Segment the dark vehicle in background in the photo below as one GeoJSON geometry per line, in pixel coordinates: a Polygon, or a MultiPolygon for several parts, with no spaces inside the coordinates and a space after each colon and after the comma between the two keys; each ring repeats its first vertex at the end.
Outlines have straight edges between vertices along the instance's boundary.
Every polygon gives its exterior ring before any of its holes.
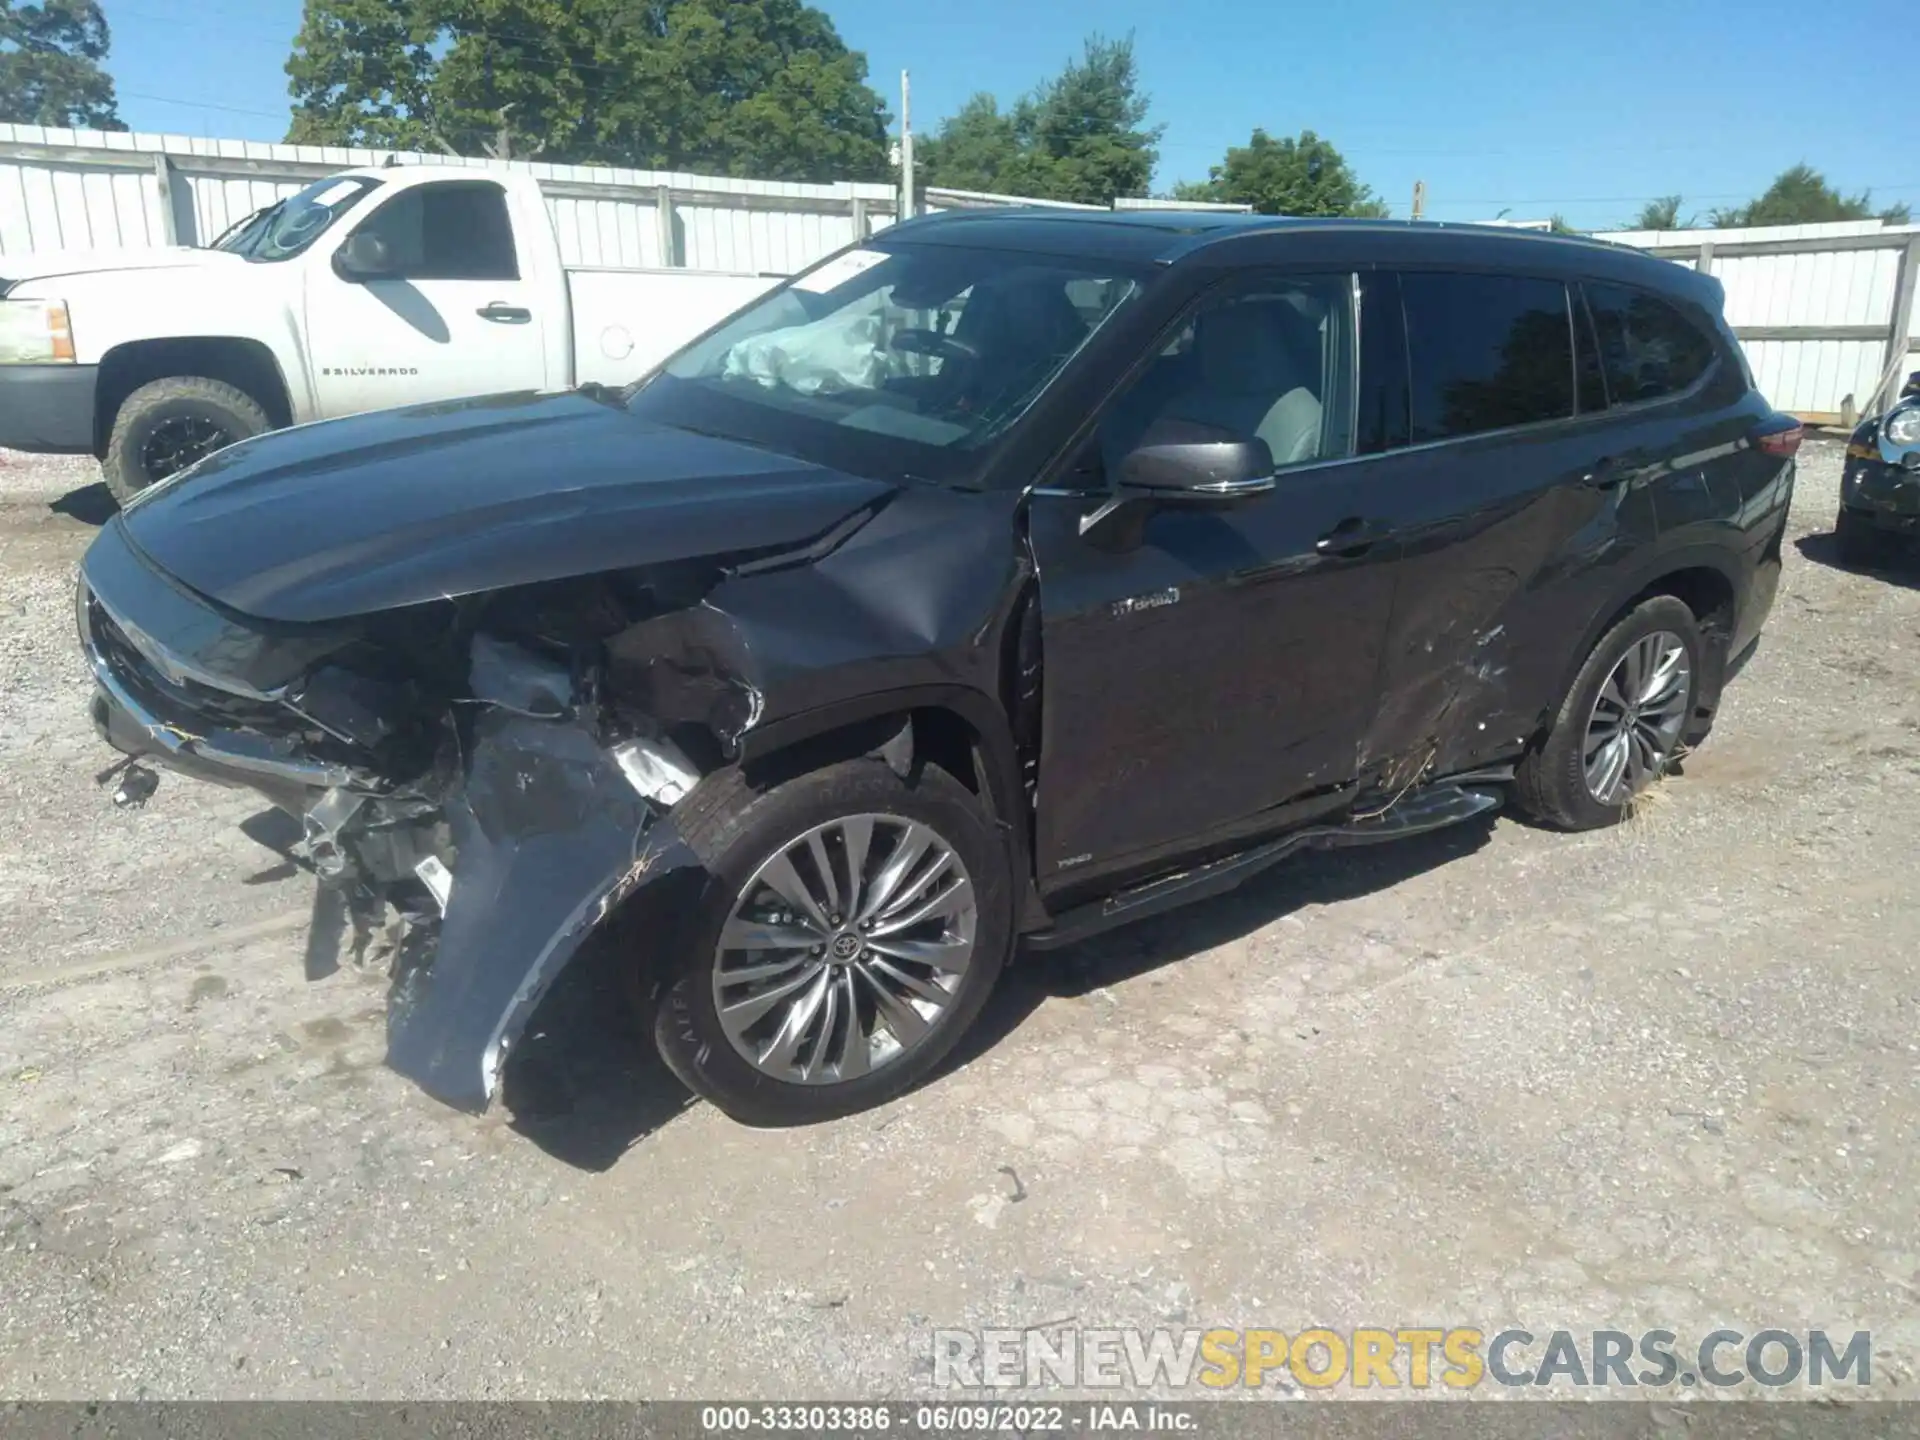
{"type": "Polygon", "coordinates": [[[1862,421],[1849,438],[1842,478],[1842,492],[1834,532],[1840,560],[1849,565],[1867,566],[1891,559],[1902,544],[1920,533],[1920,371],[1910,375],[1895,403],[1884,414],[1862,421]]]}
{"type": "Polygon", "coordinates": [[[1042,950],[1227,887],[1300,849],[1376,843],[1484,814],[1508,798],[1551,827],[1607,826],[1708,730],[1775,597],[1800,428],[1754,392],[1710,278],[1599,242],[1436,225],[1008,211],[913,220],[825,262],[722,324],[626,392],[512,395],[362,416],[244,442],[147,491],[106,527],[85,561],[77,601],[100,729],[126,755],[265,794],[302,823],[298,856],[321,877],[314,935],[393,936],[389,1063],[450,1104],[485,1109],[530,1011],[588,934],[610,919],[664,1058],[700,1094],[751,1122],[808,1121],[886,1101],[930,1073],[975,1018],[1020,941],[1042,950]]]}

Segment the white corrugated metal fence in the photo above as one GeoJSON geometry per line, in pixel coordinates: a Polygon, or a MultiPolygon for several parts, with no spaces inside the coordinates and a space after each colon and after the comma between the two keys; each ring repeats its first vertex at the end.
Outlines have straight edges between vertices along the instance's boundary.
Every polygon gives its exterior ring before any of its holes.
{"type": "MultiPolygon", "coordinates": [[[[1830,420],[1871,409],[1882,377],[1890,375],[1885,395],[1920,361],[1920,228],[1867,221],[1831,225],[1661,232],[1616,232],[1601,237],[1706,270],[1726,286],[1728,317],[1745,347],[1760,385],[1777,406],[1809,418],[1830,420]]],[[[231,225],[329,172],[387,162],[389,151],[0,125],[0,257],[24,252],[209,243],[231,225]]],[[[867,183],[821,185],[402,153],[399,162],[521,171],[540,179],[568,265],[786,275],[892,221],[897,206],[892,186],[867,183]]],[[[1030,203],[1016,197],[930,189],[924,198],[928,210],[1030,203]]],[[[1114,208],[1164,208],[1168,202],[1121,201],[1114,208]]]]}
{"type": "Polygon", "coordinates": [[[807,184],[369,150],[0,124],[0,254],[210,243],[233,224],[324,175],[347,168],[397,162],[517,171],[541,180],[564,260],[571,265],[787,274],[891,221],[896,204],[892,186],[869,183],[807,184]]]}
{"type": "Polygon", "coordinates": [[[1726,316],[1742,342],[1759,387],[1777,407],[1813,420],[1836,421],[1849,414],[1868,413],[1914,369],[1920,369],[1920,299],[1914,283],[1920,271],[1920,226],[1890,226],[1871,220],[1817,225],[1604,234],[1600,238],[1633,246],[1714,275],[1726,290],[1726,316]]]}

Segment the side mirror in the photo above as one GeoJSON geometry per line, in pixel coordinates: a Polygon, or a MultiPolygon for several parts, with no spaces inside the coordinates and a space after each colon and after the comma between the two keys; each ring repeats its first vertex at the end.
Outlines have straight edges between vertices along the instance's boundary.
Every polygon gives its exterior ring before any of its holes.
{"type": "Polygon", "coordinates": [[[1274,488],[1274,461],[1267,442],[1194,422],[1162,420],[1151,427],[1138,446],[1121,460],[1115,482],[1119,496],[1172,502],[1191,501],[1227,502],[1269,492],[1274,488]]]}
{"type": "Polygon", "coordinates": [[[353,234],[335,253],[332,266],[340,277],[351,282],[363,282],[393,275],[394,266],[390,248],[381,236],[369,230],[361,230],[353,234]]]}
{"type": "Polygon", "coordinates": [[[1910,373],[1900,394],[1901,398],[1920,396],[1920,371],[1910,373]]]}

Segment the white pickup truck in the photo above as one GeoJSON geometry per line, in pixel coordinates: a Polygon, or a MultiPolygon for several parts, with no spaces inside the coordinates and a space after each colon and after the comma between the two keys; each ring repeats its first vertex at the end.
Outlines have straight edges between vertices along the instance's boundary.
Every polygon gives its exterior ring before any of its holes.
{"type": "Polygon", "coordinates": [[[28,451],[95,454],[119,500],[231,442],[268,429],[380,408],[481,394],[630,382],[695,335],[777,283],[777,277],[566,267],[537,179],[526,176],[428,165],[345,171],[324,179],[237,225],[212,246],[0,257],[0,445],[28,451]]]}

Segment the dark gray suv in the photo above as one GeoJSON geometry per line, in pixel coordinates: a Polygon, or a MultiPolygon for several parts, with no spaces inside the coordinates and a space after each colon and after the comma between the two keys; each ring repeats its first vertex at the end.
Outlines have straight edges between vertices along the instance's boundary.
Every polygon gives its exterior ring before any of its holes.
{"type": "Polygon", "coordinates": [[[1437,225],[1009,212],[915,220],[829,259],[723,324],[625,392],[498,396],[318,424],[237,444],[138,497],[96,540],[78,587],[80,636],[99,683],[94,718],[145,788],[144,761],[259,792],[300,821],[298,857],[320,877],[315,935],[394,936],[389,1063],[452,1105],[484,1109],[533,1007],[589,934],[613,916],[653,1042],[693,1089],[753,1122],[814,1119],[885,1101],[930,1073],[974,1019],[1020,940],[1040,949],[1222,889],[1303,848],[1371,844],[1479,815],[1509,798],[1554,827],[1605,826],[1712,725],[1724,685],[1756,643],[1776,590],[1800,428],[1755,393],[1709,277],[1601,243],[1437,225]]]}

